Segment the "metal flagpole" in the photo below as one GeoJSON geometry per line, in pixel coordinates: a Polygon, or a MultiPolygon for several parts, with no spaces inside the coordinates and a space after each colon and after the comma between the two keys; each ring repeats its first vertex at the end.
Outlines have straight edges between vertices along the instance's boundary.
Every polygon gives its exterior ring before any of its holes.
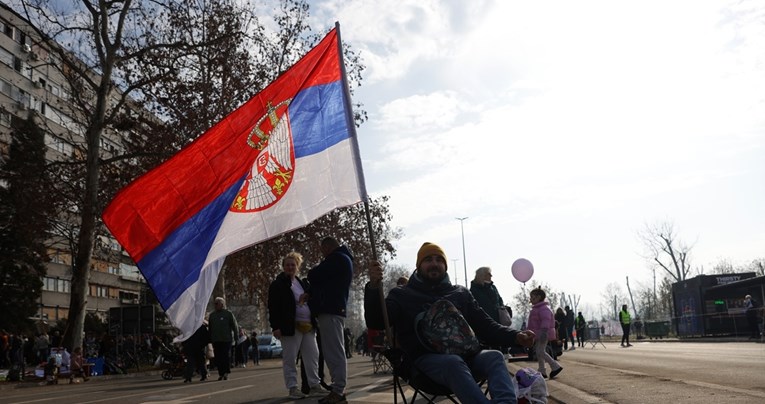
{"type": "Polygon", "coordinates": [[[465,281],[465,286],[468,287],[467,273],[466,260],[465,248],[464,233],[464,220],[468,219],[468,217],[464,217],[460,218],[455,218],[460,221],[461,225],[462,242],[463,258],[465,281]]]}
{"type": "MultiPolygon", "coordinates": [[[[359,187],[361,191],[364,207],[371,248],[374,259],[378,260],[378,255],[369,206],[369,199],[366,190],[356,131],[352,106],[350,100],[350,93],[344,61],[341,35],[339,22],[335,22],[335,27],[337,32],[338,52],[344,90],[344,106],[346,110],[346,118],[354,153],[356,167],[358,175],[359,187]]],[[[392,335],[387,310],[385,303],[385,295],[381,282],[378,288],[381,304],[385,330],[385,337],[390,343],[392,335]]]]}

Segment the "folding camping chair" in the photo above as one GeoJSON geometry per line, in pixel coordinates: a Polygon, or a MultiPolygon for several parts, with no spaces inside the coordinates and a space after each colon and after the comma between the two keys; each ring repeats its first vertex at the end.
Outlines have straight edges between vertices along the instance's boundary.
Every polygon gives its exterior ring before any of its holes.
{"type": "Polygon", "coordinates": [[[599,342],[605,349],[607,347],[602,343],[601,339],[600,330],[598,327],[587,327],[587,337],[584,344],[588,344],[592,345],[591,349],[594,349],[599,342]]]}
{"type": "Polygon", "coordinates": [[[383,372],[393,372],[390,363],[383,353],[385,349],[385,344],[384,340],[385,336],[384,330],[367,329],[367,342],[369,350],[372,356],[373,372],[375,374],[383,372]]]}
{"type": "MultiPolygon", "coordinates": [[[[394,404],[398,403],[399,394],[404,404],[414,404],[419,396],[423,398],[428,404],[435,404],[438,397],[443,397],[456,404],[459,403],[451,390],[447,387],[437,383],[421,372],[411,372],[415,368],[401,349],[394,348],[390,349],[386,349],[383,353],[390,363],[394,379],[394,404]],[[405,384],[414,391],[410,399],[407,399],[404,387],[405,384]]],[[[488,394],[488,386],[485,379],[475,381],[482,387],[486,384],[483,394],[488,394]]]]}

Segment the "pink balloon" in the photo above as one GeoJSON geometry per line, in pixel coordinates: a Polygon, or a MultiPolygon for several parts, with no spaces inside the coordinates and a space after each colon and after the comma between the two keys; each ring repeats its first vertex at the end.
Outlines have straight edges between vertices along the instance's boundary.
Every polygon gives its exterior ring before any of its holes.
{"type": "Polygon", "coordinates": [[[511,268],[514,278],[520,282],[524,283],[528,281],[533,275],[534,269],[532,263],[528,260],[523,258],[519,258],[513,263],[511,268]]]}

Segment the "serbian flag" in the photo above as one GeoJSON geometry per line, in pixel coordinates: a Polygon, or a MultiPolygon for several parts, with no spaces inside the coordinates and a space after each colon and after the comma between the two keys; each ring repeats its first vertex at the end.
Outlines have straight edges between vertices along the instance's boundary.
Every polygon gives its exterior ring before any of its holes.
{"type": "Polygon", "coordinates": [[[209,299],[225,258],[228,254],[307,224],[333,209],[354,204],[367,198],[364,184],[344,70],[339,32],[337,25],[321,42],[275,81],[170,159],[137,179],[119,192],[104,211],[102,219],[113,235],[137,264],[170,320],[183,333],[176,340],[185,340],[202,324],[209,299]]]}

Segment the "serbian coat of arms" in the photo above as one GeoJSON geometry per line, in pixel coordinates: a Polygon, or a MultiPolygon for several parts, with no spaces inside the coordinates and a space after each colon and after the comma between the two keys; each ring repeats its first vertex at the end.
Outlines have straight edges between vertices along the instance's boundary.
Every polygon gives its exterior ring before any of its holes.
{"type": "Polygon", "coordinates": [[[243,184],[230,208],[231,211],[244,213],[261,211],[270,207],[286,194],[292,182],[295,163],[294,147],[287,108],[291,99],[280,102],[274,107],[269,102],[267,113],[258,120],[249,134],[247,141],[248,146],[257,149],[259,153],[243,184]]]}

